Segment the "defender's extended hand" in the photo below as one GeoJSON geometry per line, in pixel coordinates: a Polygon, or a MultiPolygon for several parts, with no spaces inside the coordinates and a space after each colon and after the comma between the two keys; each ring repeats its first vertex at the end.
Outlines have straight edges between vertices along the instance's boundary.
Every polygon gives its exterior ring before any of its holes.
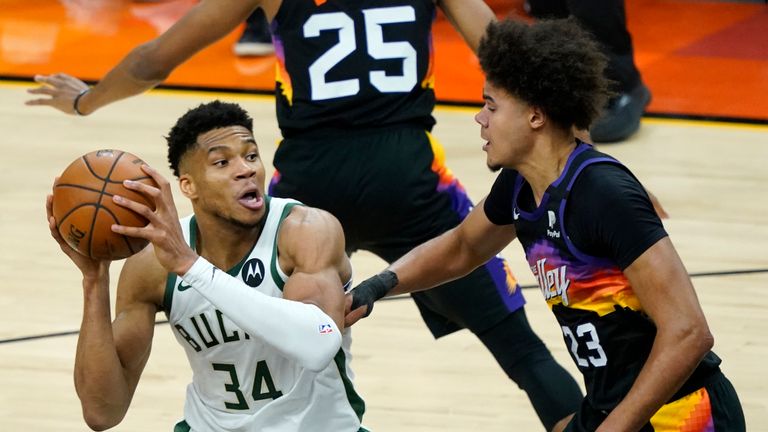
{"type": "Polygon", "coordinates": [[[364,317],[368,315],[368,307],[365,305],[355,308],[357,309],[352,310],[353,296],[353,292],[346,293],[345,302],[345,327],[349,327],[351,326],[364,317]]]}
{"type": "Polygon", "coordinates": [[[67,74],[61,73],[50,75],[36,75],[34,78],[37,83],[42,84],[38,87],[26,91],[30,94],[51,96],[46,98],[30,99],[24,103],[29,106],[38,105],[45,105],[50,106],[68,114],[76,114],[74,110],[74,101],[76,97],[84,91],[88,89],[88,85],[84,82],[67,74]]]}
{"type": "Polygon", "coordinates": [[[177,210],[175,206],[169,182],[155,170],[147,165],[142,165],[142,170],[154,179],[159,188],[140,182],[127,180],[122,184],[127,188],[143,194],[155,204],[155,211],[143,204],[138,203],[116,194],[113,199],[116,204],[127,208],[145,217],[150,223],[146,226],[141,228],[118,225],[112,225],[112,230],[119,234],[146,239],[153,244],[155,255],[162,266],[170,272],[182,275],[193,265],[198,256],[186,243],[179,221],[177,210]]]}
{"type": "Polygon", "coordinates": [[[372,312],[374,302],[379,299],[387,295],[388,292],[398,284],[398,278],[396,274],[390,270],[385,270],[363,281],[347,294],[345,309],[345,326],[349,327],[361,318],[366,317],[372,312]]]}

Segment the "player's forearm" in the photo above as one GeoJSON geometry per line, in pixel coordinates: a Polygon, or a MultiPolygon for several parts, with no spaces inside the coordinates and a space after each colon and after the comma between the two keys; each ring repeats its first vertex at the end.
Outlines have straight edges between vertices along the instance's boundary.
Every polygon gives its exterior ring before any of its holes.
{"type": "Polygon", "coordinates": [[[82,114],[86,115],[114,102],[146,92],[161,83],[169,75],[172,70],[164,66],[162,62],[153,58],[153,48],[150,42],[136,48],[132,51],[100,81],[78,100],[78,109],[82,114]]]}
{"type": "Polygon", "coordinates": [[[713,339],[706,327],[694,327],[686,329],[679,329],[675,331],[658,331],[653,348],[646,363],[628,394],[601,425],[598,431],[637,431],[651,418],[656,411],[670,399],[692,373],[703,357],[712,347],[713,339]]]}
{"type": "Polygon", "coordinates": [[[488,25],[497,18],[490,7],[482,0],[440,0],[438,3],[451,23],[462,36],[472,51],[476,53],[481,39],[488,25]]]}
{"type": "Polygon", "coordinates": [[[481,256],[475,251],[462,241],[461,237],[456,234],[455,230],[451,230],[419,246],[392,264],[388,269],[397,275],[398,283],[387,295],[393,295],[425,290],[456,279],[466,275],[485,262],[490,256],[481,256]]]}
{"type": "Polygon", "coordinates": [[[122,365],[116,350],[112,331],[108,277],[103,277],[98,280],[84,280],[84,311],[77,346],[74,373],[75,387],[81,402],[84,419],[92,429],[101,430],[118,424],[124,416],[130,401],[129,392],[122,365]]]}
{"type": "Polygon", "coordinates": [[[324,369],[332,360],[341,346],[341,334],[334,320],[315,305],[268,296],[261,293],[248,286],[242,281],[227,274],[200,257],[190,269],[181,278],[195,289],[237,325],[249,334],[258,338],[307,369],[317,371],[324,369]]]}

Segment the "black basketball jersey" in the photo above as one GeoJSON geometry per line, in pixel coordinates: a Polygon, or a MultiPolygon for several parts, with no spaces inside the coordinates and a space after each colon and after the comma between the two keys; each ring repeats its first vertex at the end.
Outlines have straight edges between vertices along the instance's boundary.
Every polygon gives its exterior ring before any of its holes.
{"type": "MultiPolygon", "coordinates": [[[[591,164],[610,163],[623,167],[618,161],[593,149],[590,145],[580,143],[571,155],[562,174],[546,191],[539,206],[534,209],[535,204],[520,202],[521,191],[531,198],[530,187],[519,174],[514,176],[511,201],[511,211],[518,237],[524,249],[527,260],[547,303],[560,324],[565,342],[575,363],[584,377],[588,400],[593,408],[606,411],[613,409],[628,392],[648,357],[656,334],[656,327],[643,310],[639,301],[615,259],[587,255],[574,245],[565,229],[568,199],[575,181],[584,168],[591,164]]],[[[711,351],[673,399],[680,397],[704,385],[704,380],[712,375],[720,361],[711,351]]]]}
{"type": "Polygon", "coordinates": [[[434,0],[284,0],[271,25],[277,60],[276,81],[276,108],[278,122],[284,136],[341,134],[350,130],[386,127],[396,124],[413,124],[429,129],[435,124],[431,114],[435,101],[433,88],[431,27],[435,16],[434,0]]]}

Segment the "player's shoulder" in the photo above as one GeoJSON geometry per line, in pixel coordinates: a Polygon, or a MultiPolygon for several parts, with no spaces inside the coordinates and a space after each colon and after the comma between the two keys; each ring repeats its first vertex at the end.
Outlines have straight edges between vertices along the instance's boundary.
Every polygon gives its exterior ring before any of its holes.
{"type": "Polygon", "coordinates": [[[280,228],[280,232],[290,235],[295,234],[301,234],[305,235],[310,233],[319,234],[328,233],[333,234],[342,228],[337,219],[330,213],[321,209],[304,205],[295,205],[290,211],[283,221],[280,228]]]}
{"type": "Polygon", "coordinates": [[[628,187],[631,188],[638,186],[638,182],[632,173],[624,166],[617,162],[611,161],[605,161],[588,164],[580,173],[574,183],[574,188],[585,189],[590,190],[611,196],[620,195],[626,191],[628,187]]]}

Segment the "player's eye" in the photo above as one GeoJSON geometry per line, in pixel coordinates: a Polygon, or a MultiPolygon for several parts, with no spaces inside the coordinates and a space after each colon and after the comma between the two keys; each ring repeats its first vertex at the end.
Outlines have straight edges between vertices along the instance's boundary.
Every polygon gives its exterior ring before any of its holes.
{"type": "Polygon", "coordinates": [[[215,160],[213,163],[214,166],[220,167],[224,167],[228,165],[228,161],[224,159],[219,159],[221,160],[215,160]]]}
{"type": "Polygon", "coordinates": [[[251,162],[259,159],[259,154],[257,153],[250,153],[246,156],[246,160],[251,162]]]}

